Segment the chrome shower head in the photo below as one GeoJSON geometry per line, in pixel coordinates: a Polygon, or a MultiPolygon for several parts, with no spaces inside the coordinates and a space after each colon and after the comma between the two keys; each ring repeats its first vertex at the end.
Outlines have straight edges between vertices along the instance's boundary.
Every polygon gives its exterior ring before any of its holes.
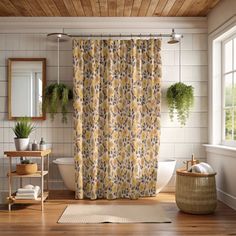
{"type": "Polygon", "coordinates": [[[169,42],[168,40],[168,44],[174,44],[179,43],[180,39],[182,36],[183,35],[177,34],[175,33],[174,29],[172,29],[172,33],[169,42]]]}
{"type": "Polygon", "coordinates": [[[168,44],[174,44],[179,43],[179,40],[175,39],[177,38],[171,37],[169,41],[168,40],[168,44]]]}
{"type": "Polygon", "coordinates": [[[55,41],[59,40],[61,42],[70,40],[70,35],[63,33],[51,33],[47,35],[48,39],[53,40],[51,41],[55,41]]]}

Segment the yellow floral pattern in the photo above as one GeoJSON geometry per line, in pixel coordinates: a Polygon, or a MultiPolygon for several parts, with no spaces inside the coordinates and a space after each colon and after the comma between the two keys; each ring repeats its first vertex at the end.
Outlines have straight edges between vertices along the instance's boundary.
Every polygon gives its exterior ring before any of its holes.
{"type": "Polygon", "coordinates": [[[92,199],[103,198],[111,199],[122,198],[136,199],[145,196],[154,196],[156,192],[157,173],[160,133],[160,102],[161,58],[160,53],[161,43],[160,39],[138,40],[87,40],[79,39],[73,41],[74,85],[75,156],[76,180],[76,199],[88,198],[92,199]]]}

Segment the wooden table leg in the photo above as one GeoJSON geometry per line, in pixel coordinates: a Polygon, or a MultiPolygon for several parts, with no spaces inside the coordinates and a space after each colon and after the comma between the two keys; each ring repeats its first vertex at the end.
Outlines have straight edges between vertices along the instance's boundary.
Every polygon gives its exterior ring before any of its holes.
{"type": "Polygon", "coordinates": [[[12,189],[11,191],[12,187],[12,175],[11,177],[12,169],[12,159],[13,158],[9,157],[9,166],[8,181],[9,194],[8,203],[8,210],[11,211],[11,207],[12,203],[11,204],[12,193],[12,189]]]}
{"type": "Polygon", "coordinates": [[[44,209],[43,194],[44,196],[44,177],[43,173],[44,167],[44,157],[41,157],[41,211],[45,210],[44,209]]]}
{"type": "Polygon", "coordinates": [[[48,173],[47,178],[47,191],[49,191],[49,165],[50,167],[49,158],[49,153],[47,156],[47,169],[48,173]]]}

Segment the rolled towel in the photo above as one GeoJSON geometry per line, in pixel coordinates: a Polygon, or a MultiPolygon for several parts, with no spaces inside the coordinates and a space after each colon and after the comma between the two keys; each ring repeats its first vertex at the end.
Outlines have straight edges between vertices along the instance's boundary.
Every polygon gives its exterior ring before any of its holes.
{"type": "Polygon", "coordinates": [[[202,173],[209,174],[215,173],[213,169],[209,164],[202,162],[201,163],[191,166],[188,170],[188,172],[198,173],[202,173]]]}
{"type": "Polygon", "coordinates": [[[36,186],[29,184],[27,185],[26,185],[22,188],[25,189],[32,189],[36,186]]]}
{"type": "Polygon", "coordinates": [[[191,166],[188,171],[188,172],[199,173],[206,173],[206,171],[204,167],[203,168],[200,164],[196,164],[192,166],[191,166]]]}
{"type": "Polygon", "coordinates": [[[211,166],[207,163],[203,162],[201,162],[200,165],[206,169],[204,170],[208,171],[206,172],[210,174],[216,173],[215,172],[211,166]]]}

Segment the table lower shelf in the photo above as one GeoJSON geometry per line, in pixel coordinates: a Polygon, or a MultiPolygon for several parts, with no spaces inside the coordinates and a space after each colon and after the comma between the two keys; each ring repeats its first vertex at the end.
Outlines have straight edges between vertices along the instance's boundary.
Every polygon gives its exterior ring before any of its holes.
{"type": "MultiPolygon", "coordinates": [[[[37,199],[15,199],[15,192],[10,199],[8,197],[8,202],[13,204],[17,203],[15,204],[36,204],[41,203],[41,193],[37,199]]],[[[45,191],[43,194],[43,201],[44,201],[48,198],[49,194],[49,192],[45,191]]]]}
{"type": "MultiPolygon", "coordinates": [[[[11,175],[13,177],[30,178],[39,177],[42,177],[41,172],[42,171],[37,171],[36,173],[32,174],[20,175],[16,173],[16,171],[13,172],[12,171],[10,175],[8,172],[7,176],[11,175]]],[[[43,171],[43,176],[44,176],[48,174],[48,171],[43,171]]]]}

